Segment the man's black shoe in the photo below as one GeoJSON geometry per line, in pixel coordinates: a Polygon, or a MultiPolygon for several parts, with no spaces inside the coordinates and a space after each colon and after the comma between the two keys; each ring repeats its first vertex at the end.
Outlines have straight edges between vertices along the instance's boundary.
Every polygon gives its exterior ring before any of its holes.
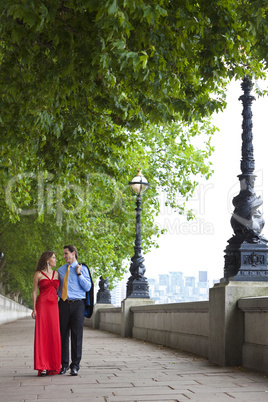
{"type": "Polygon", "coordinates": [[[69,368],[70,367],[62,367],[59,374],[64,375],[62,374],[66,374],[66,373],[69,368]]]}
{"type": "Polygon", "coordinates": [[[76,368],[72,368],[71,371],[71,375],[73,376],[77,376],[78,374],[78,370],[76,368]]]}

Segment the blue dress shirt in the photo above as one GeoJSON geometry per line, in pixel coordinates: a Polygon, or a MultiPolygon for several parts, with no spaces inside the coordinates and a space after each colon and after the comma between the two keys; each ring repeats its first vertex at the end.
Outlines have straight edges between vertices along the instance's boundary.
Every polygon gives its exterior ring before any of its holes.
{"type": "MultiPolygon", "coordinates": [[[[90,290],[92,285],[91,282],[87,267],[82,265],[81,274],[80,276],[77,275],[76,270],[76,266],[78,265],[77,260],[71,264],[69,273],[68,282],[68,295],[67,300],[82,299],[86,299],[86,293],[90,290]]],[[[62,289],[64,277],[66,273],[69,264],[66,264],[58,268],[59,279],[60,283],[58,295],[61,299],[62,293],[62,289]]]]}

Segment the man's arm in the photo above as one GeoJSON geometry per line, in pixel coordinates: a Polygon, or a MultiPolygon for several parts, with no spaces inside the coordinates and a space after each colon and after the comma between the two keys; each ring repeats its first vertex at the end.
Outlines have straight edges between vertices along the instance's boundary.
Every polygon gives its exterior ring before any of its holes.
{"type": "Polygon", "coordinates": [[[92,285],[88,270],[88,268],[87,267],[80,264],[78,266],[77,264],[76,270],[78,277],[78,281],[83,290],[87,292],[91,289],[92,285]]]}

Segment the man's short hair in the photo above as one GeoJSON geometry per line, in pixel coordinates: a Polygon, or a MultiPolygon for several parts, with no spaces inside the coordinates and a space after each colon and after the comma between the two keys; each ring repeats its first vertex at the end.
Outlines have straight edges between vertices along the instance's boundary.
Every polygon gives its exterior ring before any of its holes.
{"type": "Polygon", "coordinates": [[[78,259],[78,251],[76,247],[72,245],[66,245],[62,248],[66,249],[66,248],[71,252],[75,252],[75,258],[78,259]]]}

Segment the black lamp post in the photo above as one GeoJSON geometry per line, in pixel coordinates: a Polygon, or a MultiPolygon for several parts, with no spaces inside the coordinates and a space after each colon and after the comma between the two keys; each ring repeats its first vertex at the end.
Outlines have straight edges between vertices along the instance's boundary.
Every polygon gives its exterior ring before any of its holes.
{"type": "Polygon", "coordinates": [[[147,279],[144,275],[146,269],[143,263],[145,258],[142,256],[141,237],[141,197],[145,192],[148,188],[149,184],[145,177],[142,174],[140,170],[130,183],[128,183],[132,191],[136,196],[136,236],[134,249],[135,253],[131,260],[130,271],[131,275],[128,280],[127,287],[127,298],[149,298],[149,287],[147,279]]]}
{"type": "Polygon", "coordinates": [[[258,209],[262,204],[262,200],[260,196],[256,196],[254,189],[254,183],[256,176],[254,173],[255,165],[253,152],[252,117],[251,107],[254,96],[250,95],[252,84],[249,78],[245,77],[241,85],[244,94],[239,99],[243,102],[242,146],[241,173],[238,177],[240,181],[240,192],[233,200],[233,204],[235,209],[231,219],[231,224],[235,234],[228,241],[228,245],[226,249],[224,273],[224,278],[237,281],[268,281],[267,252],[268,252],[267,241],[261,234],[264,224],[264,220],[261,213],[258,209]]]}
{"type": "Polygon", "coordinates": [[[111,304],[111,294],[109,288],[109,281],[107,277],[100,276],[99,285],[99,289],[97,293],[97,303],[100,304],[111,304]]]}

